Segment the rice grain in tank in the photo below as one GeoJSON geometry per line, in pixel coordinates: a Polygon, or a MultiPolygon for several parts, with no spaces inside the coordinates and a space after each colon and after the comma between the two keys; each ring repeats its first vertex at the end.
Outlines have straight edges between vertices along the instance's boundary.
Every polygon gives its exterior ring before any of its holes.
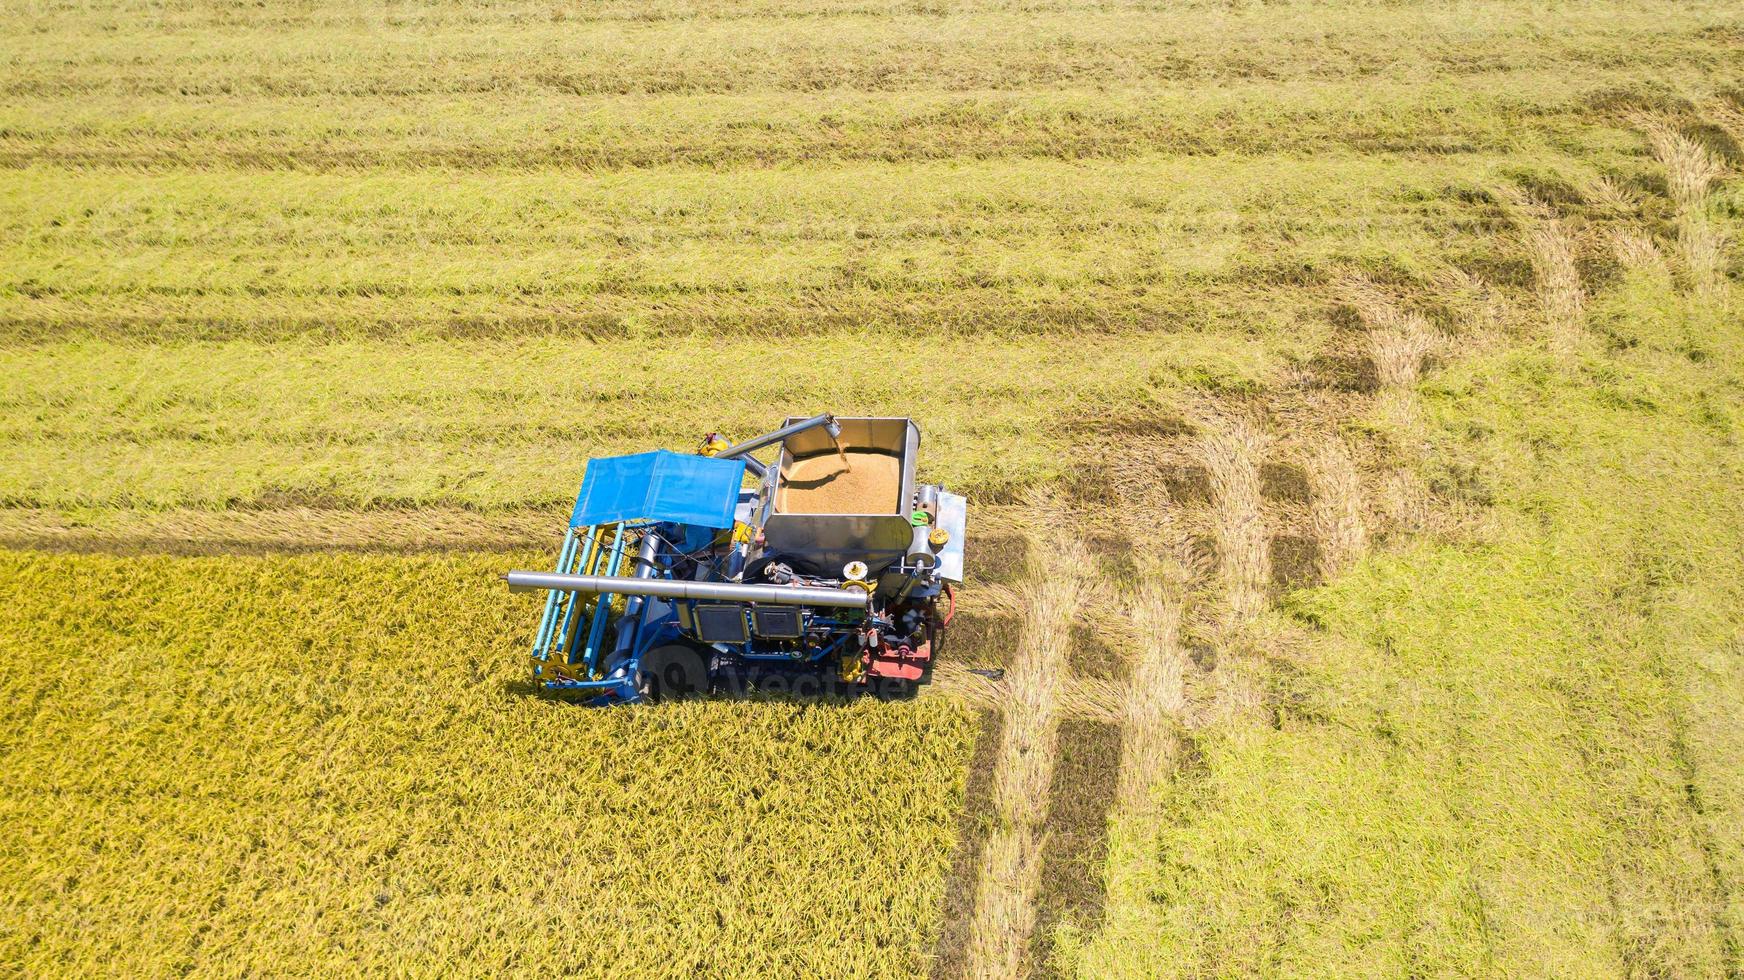
{"type": "Polygon", "coordinates": [[[894,454],[848,448],[843,455],[830,451],[791,461],[783,472],[775,509],[782,514],[890,514],[899,512],[902,474],[901,459],[894,454]]]}

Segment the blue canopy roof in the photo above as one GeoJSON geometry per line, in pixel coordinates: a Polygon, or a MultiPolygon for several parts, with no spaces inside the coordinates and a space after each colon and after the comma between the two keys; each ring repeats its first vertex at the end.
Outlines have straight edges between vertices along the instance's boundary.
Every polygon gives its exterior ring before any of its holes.
{"type": "Polygon", "coordinates": [[[641,454],[591,459],[588,463],[569,525],[575,527],[629,520],[667,521],[716,528],[731,527],[746,464],[742,459],[727,460],[659,450],[641,454]]]}

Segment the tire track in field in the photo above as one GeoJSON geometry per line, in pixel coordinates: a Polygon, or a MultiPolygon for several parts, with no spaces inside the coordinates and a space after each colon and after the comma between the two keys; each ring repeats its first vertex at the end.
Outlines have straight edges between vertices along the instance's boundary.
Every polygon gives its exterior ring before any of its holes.
{"type": "MultiPolygon", "coordinates": [[[[1701,143],[1668,124],[1654,119],[1642,119],[1637,123],[1646,133],[1653,156],[1665,172],[1668,192],[1676,213],[1676,246],[1687,283],[1694,293],[1711,294],[1718,290],[1723,280],[1727,237],[1708,214],[1710,190],[1726,173],[1725,164],[1701,143]]],[[[1744,131],[1744,114],[1734,110],[1719,117],[1724,123],[1736,115],[1738,128],[1744,131]]]]}
{"type": "MultiPolygon", "coordinates": [[[[1371,280],[1359,274],[1346,277],[1341,284],[1347,300],[1367,329],[1367,344],[1376,369],[1372,413],[1405,447],[1404,458],[1386,470],[1381,503],[1394,526],[1407,531],[1419,531],[1427,525],[1431,506],[1427,489],[1416,468],[1417,444],[1421,442],[1421,410],[1416,389],[1423,376],[1423,363],[1441,347],[1430,324],[1422,314],[1406,309],[1371,280]]],[[[1326,506],[1343,512],[1317,515],[1342,537],[1334,546],[1350,549],[1367,539],[1357,505],[1349,500],[1350,488],[1340,485],[1344,477],[1335,456],[1316,457],[1316,469],[1326,506]]],[[[1337,454],[1339,446],[1332,442],[1321,452],[1337,454]]],[[[1361,552],[1349,550],[1347,560],[1361,552]]]]}
{"type": "Polygon", "coordinates": [[[1555,210],[1519,187],[1508,185],[1500,188],[1500,194],[1522,234],[1534,274],[1536,297],[1549,332],[1551,348],[1560,353],[1572,352],[1585,335],[1586,290],[1577,264],[1573,240],[1564,221],[1555,210]]]}
{"type": "Polygon", "coordinates": [[[1035,901],[1042,871],[1043,829],[1056,762],[1056,741],[1062,716],[1061,697],[1068,666],[1067,647],[1078,612],[1085,603],[1087,554],[1078,538],[1058,531],[1034,538],[1030,576],[1024,587],[1026,610],[1020,644],[1006,678],[1004,721],[994,767],[991,798],[995,824],[982,850],[973,909],[968,931],[965,975],[976,980],[1000,980],[1026,976],[1031,967],[1029,952],[1037,915],[1035,901]]]}
{"type": "Polygon", "coordinates": [[[1311,487],[1311,527],[1320,549],[1317,571],[1321,579],[1331,578],[1363,554],[1368,547],[1370,518],[1362,483],[1349,440],[1335,435],[1318,440],[1307,461],[1308,480],[1311,487]]]}
{"type": "MultiPolygon", "coordinates": [[[[1124,579],[1119,608],[1124,628],[1116,632],[1130,669],[1123,683],[1112,685],[1112,711],[1121,735],[1112,805],[1106,813],[1110,831],[1143,849],[1156,840],[1168,816],[1168,799],[1185,767],[1197,757],[1194,730],[1223,718],[1245,725],[1256,718],[1265,696],[1249,661],[1248,627],[1268,608],[1274,583],[1275,522],[1268,519],[1266,502],[1285,473],[1299,473],[1267,459],[1275,440],[1267,430],[1263,407],[1241,400],[1206,404],[1171,437],[1153,441],[1150,452],[1139,454],[1149,478],[1121,480],[1133,492],[1118,506],[1119,519],[1135,529],[1148,548],[1124,579]],[[1197,642],[1210,654],[1202,660],[1192,650],[1197,642]]],[[[1152,862],[1117,861],[1103,870],[1108,910],[1102,921],[1117,920],[1150,901],[1147,882],[1157,869],[1152,862]]]]}
{"type": "Polygon", "coordinates": [[[1156,793],[1170,779],[1181,747],[1179,729],[1186,707],[1185,679],[1188,668],[1188,656],[1180,641],[1183,604],[1165,585],[1159,570],[1149,569],[1137,583],[1127,607],[1138,636],[1130,685],[1125,693],[1122,716],[1124,738],[1119,773],[1115,820],[1146,820],[1147,829],[1157,815],[1156,793]]]}
{"type": "Polygon", "coordinates": [[[1218,576],[1229,624],[1236,625],[1251,622],[1267,607],[1271,564],[1261,490],[1261,464],[1271,440],[1251,419],[1234,414],[1221,414],[1208,417],[1198,451],[1209,476],[1213,501],[1213,526],[1218,563],[1218,576]]]}
{"type": "MultiPolygon", "coordinates": [[[[1357,273],[1337,281],[1338,291],[1360,320],[1368,387],[1336,398],[1304,432],[1290,431],[1303,415],[1285,391],[1262,396],[1260,405],[1224,398],[1202,412],[1193,440],[1158,431],[1171,446],[1154,454],[1148,474],[1109,474],[1122,487],[1163,486],[1162,517],[1153,498],[1122,515],[1182,544],[1184,583],[1152,568],[1137,577],[1126,600],[1125,647],[1133,669],[1126,685],[1077,676],[1056,683],[1059,717],[1100,717],[1123,727],[1118,787],[1109,816],[1142,839],[1154,839],[1161,795],[1194,755],[1195,729],[1219,723],[1260,724],[1266,719],[1268,657],[1288,656],[1289,634],[1261,621],[1279,588],[1291,585],[1278,548],[1291,521],[1268,485],[1280,449],[1298,459],[1308,489],[1302,510],[1318,579],[1335,575],[1391,534],[1410,535],[1464,520],[1473,504],[1456,490],[1433,495],[1418,470],[1427,450],[1418,386],[1436,359],[1461,353],[1418,309],[1425,300],[1455,311],[1459,348],[1481,349],[1506,337],[1506,325],[1521,318],[1504,295],[1470,273],[1449,267],[1422,285],[1431,296],[1400,295],[1357,273]],[[1345,433],[1346,422],[1367,417],[1383,430],[1366,438],[1345,433]]],[[[1576,239],[1563,217],[1524,191],[1509,187],[1500,192],[1534,270],[1532,293],[1551,350],[1567,354],[1587,338],[1588,289],[1576,260],[1576,239]]],[[[1723,262],[1711,258],[1719,233],[1703,230],[1707,192],[1722,171],[1692,139],[1660,135],[1654,152],[1666,167],[1684,170],[1668,177],[1680,216],[1674,250],[1687,286],[1696,293],[1710,288],[1723,262]]],[[[1610,248],[1626,268],[1667,267],[1659,248],[1629,220],[1608,228],[1610,248]]],[[[1702,816],[1702,800],[1692,781],[1688,800],[1715,894],[1725,896],[1727,883],[1702,816]]],[[[1152,868],[1109,867],[1109,899],[1145,901],[1142,881],[1152,868]]],[[[1627,191],[1603,180],[1588,197],[1626,218],[1637,210],[1627,191]]],[[[1739,944],[1725,920],[1722,897],[1713,919],[1722,948],[1734,958],[1739,944]]],[[[1695,779],[1684,752],[1678,760],[1695,779]]]]}
{"type": "MultiPolygon", "coordinates": [[[[1288,625],[1267,617],[1282,591],[1337,575],[1390,533],[1412,533],[1431,521],[1431,496],[1413,464],[1420,450],[1422,419],[1416,389],[1432,360],[1448,346],[1426,316],[1362,274],[1352,273],[1331,281],[1339,301],[1356,313],[1353,351],[1316,360],[1322,370],[1296,376],[1295,383],[1255,397],[1220,398],[1204,404],[1179,431],[1152,438],[1148,479],[1125,479],[1124,519],[1152,530],[1160,552],[1136,577],[1125,597],[1132,673],[1118,703],[1123,740],[1118,793],[1110,817],[1132,841],[1156,841],[1173,785],[1202,766],[1197,733],[1213,727],[1273,724],[1280,709],[1268,678],[1288,663],[1297,640],[1288,625]],[[1363,418],[1379,423],[1380,434],[1356,435],[1348,424],[1363,418]]],[[[1487,283],[1451,267],[1436,277],[1435,288],[1480,330],[1494,330],[1506,309],[1487,283]]],[[[1108,868],[1108,901],[1140,906],[1150,901],[1147,881],[1158,869],[1145,865],[1108,868]]]]}

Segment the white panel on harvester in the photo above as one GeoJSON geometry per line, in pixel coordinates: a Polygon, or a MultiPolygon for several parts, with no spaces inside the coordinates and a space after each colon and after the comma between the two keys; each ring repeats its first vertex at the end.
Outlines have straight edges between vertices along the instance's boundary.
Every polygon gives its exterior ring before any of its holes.
{"type": "Polygon", "coordinates": [[[964,567],[964,548],[966,528],[966,500],[964,496],[941,490],[939,494],[938,514],[936,526],[949,534],[949,541],[939,553],[938,573],[942,579],[961,584],[964,567]]]}

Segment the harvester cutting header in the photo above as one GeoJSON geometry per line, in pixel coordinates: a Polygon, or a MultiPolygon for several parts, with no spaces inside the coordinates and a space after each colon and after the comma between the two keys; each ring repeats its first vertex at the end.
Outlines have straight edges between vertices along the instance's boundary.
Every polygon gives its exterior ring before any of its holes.
{"type": "Polygon", "coordinates": [[[589,692],[601,704],[701,693],[744,679],[767,686],[904,690],[927,679],[938,638],[955,611],[952,584],[962,581],[966,499],[935,485],[915,483],[920,429],[908,418],[838,418],[824,413],[737,444],[711,433],[696,455],[659,451],[589,460],[554,572],[510,571],[510,588],[549,592],[532,651],[534,679],[547,689],[589,692]],[[777,446],[776,460],[766,466],[752,454],[777,446]]]}

